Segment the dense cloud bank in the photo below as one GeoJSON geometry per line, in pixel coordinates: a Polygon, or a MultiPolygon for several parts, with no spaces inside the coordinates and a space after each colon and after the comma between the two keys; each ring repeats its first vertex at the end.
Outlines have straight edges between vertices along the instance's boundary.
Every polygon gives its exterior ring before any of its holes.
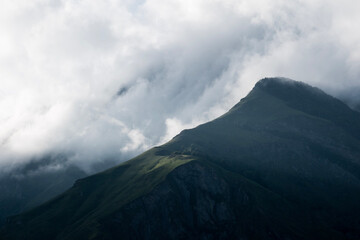
{"type": "Polygon", "coordinates": [[[108,160],[122,161],[150,147],[168,140],[184,128],[192,127],[222,114],[247,93],[257,80],[266,76],[284,76],[317,86],[336,96],[344,96],[355,106],[359,100],[360,74],[360,32],[356,30],[360,19],[360,1],[320,1],[301,0],[297,1],[233,0],[157,0],[139,1],[41,0],[29,1],[15,0],[4,3],[0,9],[0,126],[0,167],[5,171],[29,161],[50,154],[66,156],[67,164],[75,164],[89,171],[92,165],[108,160]]]}

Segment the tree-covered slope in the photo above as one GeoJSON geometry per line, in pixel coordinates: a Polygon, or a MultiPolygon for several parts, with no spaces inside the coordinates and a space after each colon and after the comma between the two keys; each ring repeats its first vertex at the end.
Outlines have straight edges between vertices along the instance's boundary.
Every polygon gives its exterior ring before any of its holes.
{"type": "Polygon", "coordinates": [[[28,212],[11,218],[1,232],[2,239],[233,239],[360,239],[359,203],[360,199],[360,113],[352,110],[345,104],[317,89],[302,83],[280,78],[270,78],[259,81],[251,92],[227,113],[215,120],[190,130],[185,130],[165,145],[152,149],[133,159],[107,171],[79,180],[71,189],[49,202],[28,212]]]}

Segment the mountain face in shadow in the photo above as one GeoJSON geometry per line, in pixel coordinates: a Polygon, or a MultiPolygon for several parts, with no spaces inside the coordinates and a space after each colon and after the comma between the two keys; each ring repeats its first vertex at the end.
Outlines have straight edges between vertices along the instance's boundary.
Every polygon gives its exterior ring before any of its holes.
{"type": "MultiPolygon", "coordinates": [[[[90,175],[90,173],[85,171],[74,164],[70,163],[67,157],[57,154],[50,154],[42,157],[32,159],[22,164],[11,170],[4,172],[0,172],[0,228],[5,222],[7,217],[21,213],[37,206],[53,198],[62,193],[71,187],[77,179],[86,177],[90,175]]],[[[92,165],[90,171],[93,172],[98,172],[116,165],[116,159],[106,159],[96,164],[92,165]]]]}
{"type": "Polygon", "coordinates": [[[352,110],[348,106],[318,89],[303,83],[281,78],[267,78],[259,81],[248,95],[221,117],[190,130],[185,130],[166,144],[152,149],[116,167],[77,181],[72,188],[50,201],[28,212],[9,218],[6,225],[0,232],[0,239],[286,239],[360,239],[360,113],[352,110]]]}
{"type": "Polygon", "coordinates": [[[3,224],[8,216],[18,214],[24,211],[32,208],[45,202],[63,192],[73,185],[76,179],[87,176],[87,174],[76,166],[64,166],[65,164],[66,160],[60,156],[47,156],[40,159],[35,159],[9,172],[2,172],[0,175],[0,226],[3,224]],[[63,166],[62,169],[58,166],[63,166]]]}

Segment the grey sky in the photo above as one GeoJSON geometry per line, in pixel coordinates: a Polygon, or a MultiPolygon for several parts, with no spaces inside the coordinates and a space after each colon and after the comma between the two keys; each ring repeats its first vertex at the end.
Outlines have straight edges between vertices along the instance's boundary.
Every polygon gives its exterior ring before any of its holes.
{"type": "Polygon", "coordinates": [[[10,169],[15,166],[46,154],[66,154],[69,161],[88,170],[92,164],[113,158],[122,161],[153,146],[167,141],[182,129],[191,127],[214,118],[225,112],[249,91],[258,79],[268,76],[282,76],[309,83],[337,96],[346,96],[354,102],[359,100],[357,91],[360,87],[360,32],[356,30],[360,19],[360,1],[313,1],[218,0],[162,0],[140,1],[41,0],[27,1],[2,1],[0,12],[0,137],[0,166],[4,169],[10,169]]]}

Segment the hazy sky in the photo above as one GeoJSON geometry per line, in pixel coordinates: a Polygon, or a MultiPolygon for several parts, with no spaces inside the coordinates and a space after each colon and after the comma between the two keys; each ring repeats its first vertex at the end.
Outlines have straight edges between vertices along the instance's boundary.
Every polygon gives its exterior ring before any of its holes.
{"type": "Polygon", "coordinates": [[[9,169],[30,159],[48,154],[62,154],[67,156],[69,162],[87,169],[94,163],[113,158],[122,161],[155,145],[165,142],[182,130],[214,118],[225,112],[249,92],[258,79],[268,76],[282,76],[309,83],[337,96],[342,95],[349,96],[355,101],[360,100],[360,13],[360,1],[298,0],[244,0],[100,0],[0,0],[0,168],[9,169]]]}

